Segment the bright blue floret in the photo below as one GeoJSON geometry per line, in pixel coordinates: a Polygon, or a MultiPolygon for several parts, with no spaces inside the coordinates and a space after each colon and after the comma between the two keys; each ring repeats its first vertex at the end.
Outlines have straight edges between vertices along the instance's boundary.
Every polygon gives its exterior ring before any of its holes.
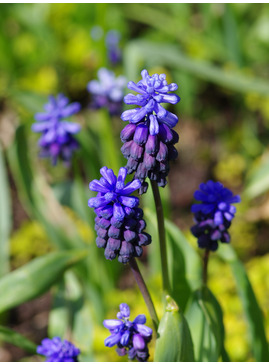
{"type": "Polygon", "coordinates": [[[143,231],[147,225],[143,219],[143,211],[138,207],[139,203],[138,197],[129,196],[135,191],[141,187],[141,183],[138,179],[125,184],[125,180],[127,175],[127,168],[120,168],[117,178],[112,169],[103,166],[100,171],[102,176],[100,180],[94,180],[89,184],[89,188],[93,191],[98,192],[97,196],[89,199],[88,203],[89,207],[93,208],[97,216],[95,220],[95,228],[97,232],[97,237],[96,242],[98,247],[105,248],[105,257],[110,260],[115,259],[117,255],[119,262],[126,263],[133,257],[138,257],[142,255],[143,251],[142,247],[151,243],[151,236],[143,231]]]}
{"type": "Polygon", "coordinates": [[[64,119],[76,113],[80,110],[80,104],[76,102],[69,104],[69,99],[60,93],[57,97],[49,96],[49,102],[44,105],[45,112],[36,114],[34,118],[38,121],[32,125],[32,130],[35,132],[42,133],[39,143],[41,150],[40,157],[48,157],[52,159],[52,164],[55,165],[59,156],[64,162],[69,162],[74,151],[80,146],[73,135],[79,132],[81,128],[79,124],[63,120],[64,119]]]}
{"type": "Polygon", "coordinates": [[[166,124],[169,128],[173,128],[178,123],[178,117],[165,109],[159,104],[164,103],[176,104],[180,101],[180,97],[175,94],[170,94],[167,92],[176,91],[178,87],[176,83],[169,84],[167,83],[165,74],[154,74],[153,76],[149,76],[147,69],[141,72],[142,78],[137,84],[132,81],[131,80],[126,87],[140,94],[138,95],[129,94],[124,97],[124,102],[127,104],[134,104],[140,106],[140,108],[131,109],[123,112],[121,116],[123,121],[128,121],[131,123],[137,123],[147,116],[149,117],[149,129],[150,135],[157,135],[159,132],[159,124],[162,123],[166,124]]]}
{"type": "Polygon", "coordinates": [[[73,344],[66,340],[61,341],[60,337],[55,337],[52,339],[46,338],[42,340],[41,345],[37,347],[37,352],[38,354],[46,356],[46,361],[49,362],[78,362],[77,358],[80,353],[80,350],[73,345],[73,344]]]}
{"type": "Polygon", "coordinates": [[[232,204],[237,203],[241,201],[240,196],[234,196],[232,192],[228,189],[223,187],[223,185],[219,182],[214,182],[210,180],[206,183],[200,184],[200,190],[195,191],[194,196],[195,199],[202,202],[199,204],[193,204],[191,209],[194,214],[196,224],[191,229],[194,236],[198,238],[198,244],[200,248],[207,248],[214,251],[218,248],[218,242],[219,240],[224,243],[230,242],[230,237],[228,230],[235,215],[236,209],[232,204]]]}
{"type": "Polygon", "coordinates": [[[122,109],[123,91],[126,85],[126,80],[124,76],[115,77],[114,72],[109,70],[105,68],[100,68],[97,73],[98,77],[98,80],[93,80],[88,83],[87,88],[88,92],[93,95],[93,100],[92,107],[97,109],[102,108],[107,108],[111,115],[116,115],[121,113],[122,109]]]}
{"type": "Polygon", "coordinates": [[[133,322],[129,320],[130,312],[129,306],[123,302],[120,306],[120,312],[118,312],[117,317],[119,319],[104,320],[103,324],[109,330],[111,334],[105,341],[105,346],[112,347],[117,344],[117,352],[121,357],[127,354],[130,360],[136,359],[142,362],[147,360],[149,356],[149,352],[147,346],[150,341],[152,337],[152,329],[151,329],[145,325],[146,319],[145,315],[139,315],[135,318],[133,322]]]}

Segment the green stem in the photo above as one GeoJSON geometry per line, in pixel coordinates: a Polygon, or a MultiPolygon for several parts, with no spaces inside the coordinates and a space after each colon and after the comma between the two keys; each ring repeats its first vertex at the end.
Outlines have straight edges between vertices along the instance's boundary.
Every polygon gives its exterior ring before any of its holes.
{"type": "Polygon", "coordinates": [[[157,181],[151,181],[151,184],[153,192],[156,210],[158,227],[159,241],[160,247],[161,263],[162,271],[163,285],[163,289],[165,294],[170,294],[171,290],[169,280],[168,269],[167,256],[166,243],[166,239],[164,221],[164,217],[162,204],[161,200],[158,186],[156,182],[157,181]]]}
{"type": "Polygon", "coordinates": [[[207,278],[208,274],[207,273],[208,263],[210,251],[207,247],[207,249],[205,251],[203,259],[203,284],[206,285],[207,285],[207,278]]]}
{"type": "Polygon", "coordinates": [[[129,262],[129,264],[134,275],[135,279],[143,297],[148,309],[150,315],[153,322],[154,328],[156,332],[159,324],[159,322],[155,308],[149,292],[146,285],[142,275],[140,271],[136,261],[133,257],[129,262]]]}

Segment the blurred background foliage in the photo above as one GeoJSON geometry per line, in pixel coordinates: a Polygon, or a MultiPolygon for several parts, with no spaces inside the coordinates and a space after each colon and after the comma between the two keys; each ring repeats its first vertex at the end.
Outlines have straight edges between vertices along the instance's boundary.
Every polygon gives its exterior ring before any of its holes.
{"type": "MultiPolygon", "coordinates": [[[[89,257],[57,281],[38,312],[29,310],[36,316],[44,314],[38,325],[14,309],[1,315],[1,323],[17,330],[36,342],[49,334],[69,335],[72,327],[72,339],[83,346],[83,360],[112,361],[124,360],[102,344],[108,332],[101,324],[104,318],[114,317],[120,302],[129,303],[133,317],[147,310],[127,268],[104,260],[102,250],[96,248],[94,241],[93,214],[87,206],[87,199],[93,195],[87,186],[91,179],[99,178],[99,168],[104,165],[117,169],[125,163],[121,155],[119,135],[124,123],[116,117],[111,120],[105,110],[93,111],[89,108],[90,98],[85,85],[96,76],[97,70],[104,66],[112,69],[107,56],[105,34],[113,28],[121,34],[122,63],[113,68],[116,75],[124,74],[128,80],[139,81],[142,68],[147,67],[149,73],[162,72],[167,74],[168,81],[178,83],[181,102],[173,108],[180,117],[177,129],[180,135],[178,161],[172,166],[168,186],[162,191],[166,214],[180,227],[196,250],[196,243],[188,231],[193,222],[190,210],[194,192],[200,183],[210,179],[219,180],[243,198],[231,230],[232,244],[245,265],[264,315],[267,337],[269,339],[269,289],[268,285],[269,267],[269,144],[269,4],[210,4],[0,4],[0,181],[1,275],[23,266],[33,259],[58,250],[87,249],[89,257]],[[30,131],[35,112],[41,111],[47,95],[62,92],[73,101],[80,101],[83,110],[74,118],[86,132],[77,136],[82,146],[69,170],[60,164],[53,168],[48,160],[38,160],[37,136],[30,131]]],[[[254,360],[249,344],[248,328],[229,266],[213,253],[209,265],[209,285],[222,306],[226,331],[226,347],[232,361],[249,361],[254,360]]],[[[160,315],[161,310],[159,258],[153,243],[142,260],[141,269],[145,274],[160,315]]],[[[18,360],[26,354],[7,345],[0,350],[0,358],[10,360],[18,360]]],[[[148,209],[154,209],[150,191],[141,201],[148,209]]],[[[152,214],[148,224],[154,238],[154,218],[152,214]]]]}

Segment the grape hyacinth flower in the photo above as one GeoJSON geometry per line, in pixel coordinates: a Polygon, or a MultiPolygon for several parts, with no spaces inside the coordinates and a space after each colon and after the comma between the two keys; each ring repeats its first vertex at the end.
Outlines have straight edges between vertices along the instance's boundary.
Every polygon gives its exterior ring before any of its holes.
{"type": "Polygon", "coordinates": [[[114,72],[109,70],[105,68],[100,68],[97,73],[98,77],[98,80],[93,80],[88,83],[87,88],[89,92],[93,97],[92,107],[96,109],[103,108],[107,108],[111,115],[118,115],[122,112],[123,90],[126,85],[126,80],[124,76],[115,77],[114,72]]]}
{"type": "Polygon", "coordinates": [[[232,192],[228,188],[224,188],[220,182],[214,182],[210,180],[208,182],[200,184],[200,190],[195,191],[194,198],[202,203],[197,204],[193,204],[191,209],[194,214],[195,225],[190,229],[193,235],[198,238],[198,246],[201,248],[206,248],[214,252],[218,247],[218,241],[225,243],[230,243],[230,237],[228,230],[234,217],[237,208],[231,204],[241,202],[240,196],[234,196],[232,192]]]}
{"type": "Polygon", "coordinates": [[[77,113],[80,109],[80,104],[76,102],[69,104],[69,99],[60,93],[57,97],[49,96],[49,102],[44,105],[45,112],[35,114],[36,123],[32,124],[32,131],[39,133],[43,133],[38,143],[41,148],[40,157],[50,157],[54,166],[57,162],[58,158],[62,159],[64,162],[68,163],[72,156],[74,150],[78,149],[79,145],[73,135],[79,132],[81,128],[79,124],[67,121],[63,119],[77,113]]]}
{"type": "Polygon", "coordinates": [[[130,310],[128,305],[123,302],[120,306],[120,312],[118,312],[117,317],[119,319],[104,320],[103,325],[109,330],[111,334],[105,341],[105,346],[112,347],[117,344],[117,353],[121,356],[128,354],[129,359],[132,360],[136,359],[142,362],[147,361],[149,354],[148,348],[147,346],[150,341],[152,337],[152,329],[144,325],[146,321],[145,315],[139,315],[135,318],[133,322],[129,320],[130,314],[130,310]]]}
{"type": "Polygon", "coordinates": [[[106,36],[106,45],[108,53],[108,57],[111,63],[114,65],[120,62],[121,60],[121,51],[119,47],[119,42],[121,37],[119,32],[116,30],[109,30],[106,36]]]}
{"type": "Polygon", "coordinates": [[[120,168],[118,178],[114,175],[113,170],[103,166],[100,171],[102,176],[100,180],[93,180],[89,185],[90,190],[98,192],[97,196],[89,199],[88,203],[89,207],[93,208],[97,216],[95,220],[95,229],[97,233],[96,245],[105,249],[105,255],[106,259],[113,260],[118,256],[118,261],[122,263],[127,263],[133,257],[140,257],[143,252],[142,247],[151,243],[151,236],[144,231],[146,224],[143,218],[143,213],[142,209],[138,207],[139,203],[139,198],[134,196],[129,195],[142,186],[138,179],[125,184],[127,172],[127,168],[120,168]]]}
{"type": "Polygon", "coordinates": [[[175,83],[168,84],[164,74],[149,76],[148,71],[144,70],[141,72],[142,78],[137,84],[131,81],[127,85],[129,89],[139,93],[139,95],[128,94],[124,99],[125,104],[135,104],[141,107],[124,111],[121,116],[123,121],[130,121],[121,132],[121,139],[124,144],[121,149],[124,156],[128,161],[126,166],[129,174],[135,172],[134,177],[142,182],[142,186],[139,192],[142,193],[146,192],[147,188],[146,178],[157,182],[159,186],[164,187],[167,183],[166,178],[169,171],[169,161],[177,158],[178,153],[174,145],[178,142],[179,136],[172,128],[178,123],[178,117],[161,106],[161,103],[177,104],[180,100],[179,96],[168,92],[176,91],[178,87],[175,83]]]}
{"type": "Polygon", "coordinates": [[[46,361],[49,362],[77,362],[78,360],[77,358],[80,353],[80,350],[74,346],[70,341],[64,340],[62,341],[60,337],[55,337],[52,339],[46,338],[42,340],[41,344],[37,348],[37,352],[38,354],[46,356],[46,361]]]}

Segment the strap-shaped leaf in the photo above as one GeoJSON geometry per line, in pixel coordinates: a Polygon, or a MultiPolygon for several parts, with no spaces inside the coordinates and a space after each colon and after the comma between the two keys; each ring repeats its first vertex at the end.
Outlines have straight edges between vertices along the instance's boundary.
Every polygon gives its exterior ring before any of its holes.
{"type": "Polygon", "coordinates": [[[218,253],[221,257],[224,260],[230,264],[232,271],[243,306],[245,314],[249,327],[249,334],[250,338],[249,343],[252,351],[257,362],[258,361],[269,361],[269,351],[268,344],[265,333],[264,323],[264,319],[263,314],[257,300],[253,289],[243,264],[239,261],[235,252],[232,246],[228,244],[228,246],[221,247],[218,249],[218,253]]]}
{"type": "Polygon", "coordinates": [[[10,329],[3,326],[0,326],[0,340],[14,345],[19,347],[32,354],[36,354],[36,344],[35,344],[31,341],[22,335],[10,329]]]}
{"type": "Polygon", "coordinates": [[[161,362],[179,362],[183,361],[185,362],[194,361],[193,345],[191,336],[189,328],[186,320],[173,299],[168,296],[166,298],[167,302],[166,309],[164,314],[160,322],[158,329],[158,336],[156,341],[155,356],[154,361],[161,362]]]}
{"type": "Polygon", "coordinates": [[[34,298],[44,293],[61,277],[65,270],[85,258],[89,251],[81,250],[69,250],[71,251],[59,252],[54,252],[35,259],[22,267],[6,275],[0,279],[0,292],[2,292],[0,303],[0,312],[7,310],[34,298]]]}
{"type": "Polygon", "coordinates": [[[195,361],[218,361],[223,349],[224,333],[224,329],[221,309],[214,297],[207,287],[204,287],[194,292],[193,298],[186,312],[186,316],[191,332],[193,340],[195,353],[195,361]]]}
{"type": "Polygon", "coordinates": [[[9,271],[9,236],[12,224],[11,217],[11,209],[10,194],[8,184],[7,173],[5,164],[4,155],[0,144],[0,205],[0,277],[9,271]]]}

